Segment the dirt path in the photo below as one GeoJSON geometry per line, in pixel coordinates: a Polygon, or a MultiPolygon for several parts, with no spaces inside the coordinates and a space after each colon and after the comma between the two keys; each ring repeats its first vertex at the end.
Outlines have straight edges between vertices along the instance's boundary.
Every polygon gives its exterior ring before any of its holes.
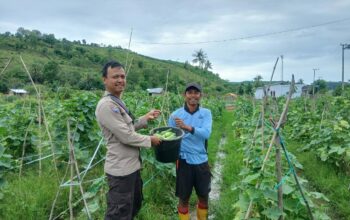
{"type": "MultiPolygon", "coordinates": [[[[220,198],[221,184],[222,179],[221,172],[223,168],[223,162],[225,159],[226,155],[223,151],[223,147],[226,143],[226,137],[222,135],[216,156],[214,167],[213,172],[212,170],[213,177],[211,185],[211,191],[209,195],[209,200],[211,205],[215,204],[219,199],[220,198]]],[[[209,215],[208,219],[215,219],[215,217],[214,213],[209,213],[209,215]]]]}
{"type": "MultiPolygon", "coordinates": [[[[211,191],[209,195],[209,201],[211,205],[218,201],[220,197],[221,173],[221,171],[223,167],[222,161],[224,161],[226,155],[225,154],[222,150],[222,149],[226,142],[226,137],[224,136],[223,135],[220,141],[217,153],[213,170],[212,169],[213,178],[211,182],[211,191]]],[[[190,219],[193,220],[197,219],[196,216],[196,210],[193,210],[190,214],[190,219]]],[[[209,215],[208,219],[215,219],[215,215],[213,213],[209,213],[209,215]]]]}

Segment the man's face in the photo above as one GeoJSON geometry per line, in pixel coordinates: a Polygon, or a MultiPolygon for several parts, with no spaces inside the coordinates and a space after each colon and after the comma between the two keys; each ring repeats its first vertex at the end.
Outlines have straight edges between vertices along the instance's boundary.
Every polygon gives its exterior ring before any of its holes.
{"type": "Polygon", "coordinates": [[[110,92],[111,94],[119,96],[124,90],[126,85],[126,75],[124,69],[121,67],[116,67],[112,68],[110,66],[107,70],[107,76],[103,78],[106,90],[110,92]]]}
{"type": "Polygon", "coordinates": [[[190,88],[190,89],[186,91],[184,97],[185,95],[185,102],[189,105],[193,105],[191,106],[198,105],[201,97],[201,93],[196,89],[194,88],[190,88]]]}

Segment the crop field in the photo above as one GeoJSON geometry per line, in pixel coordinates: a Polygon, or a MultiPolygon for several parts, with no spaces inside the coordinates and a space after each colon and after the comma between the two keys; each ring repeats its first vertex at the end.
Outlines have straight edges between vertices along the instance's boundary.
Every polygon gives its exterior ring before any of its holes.
{"type": "MultiPolygon", "coordinates": [[[[268,97],[262,100],[256,100],[247,96],[238,97],[234,102],[233,110],[225,110],[221,97],[204,97],[201,104],[212,111],[214,122],[208,150],[210,165],[216,164],[218,152],[225,154],[225,159],[220,162],[222,168],[213,176],[220,176],[219,186],[220,192],[218,199],[210,202],[209,216],[213,219],[350,219],[350,124],[350,95],[349,90],[341,96],[332,96],[327,94],[290,99],[286,97],[268,97]],[[219,149],[220,142],[224,137],[225,141],[219,149]]],[[[103,92],[67,90],[42,93],[40,99],[36,96],[0,96],[0,219],[68,219],[72,216],[76,219],[103,219],[106,206],[107,185],[103,171],[103,165],[106,151],[105,144],[95,118],[95,107],[103,92]]],[[[175,187],[175,163],[160,163],[155,159],[153,150],[142,150],[143,169],[141,170],[144,183],[144,197],[143,206],[136,219],[141,220],[164,219],[177,219],[177,200],[174,195],[175,187]]],[[[148,134],[154,128],[165,126],[170,113],[177,108],[183,105],[183,97],[171,93],[154,97],[144,93],[129,92],[124,94],[123,99],[134,115],[140,116],[152,109],[161,109],[163,114],[140,133],[148,134]]],[[[190,202],[192,210],[196,202],[194,195],[190,202]]]]}

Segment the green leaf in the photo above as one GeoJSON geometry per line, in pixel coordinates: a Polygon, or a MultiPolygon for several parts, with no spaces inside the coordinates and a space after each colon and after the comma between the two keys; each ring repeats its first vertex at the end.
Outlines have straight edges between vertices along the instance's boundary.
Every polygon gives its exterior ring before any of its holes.
{"type": "Polygon", "coordinates": [[[326,161],[328,158],[328,154],[326,153],[324,148],[319,148],[321,149],[317,149],[320,151],[320,155],[319,155],[321,160],[324,161],[326,161]]]}
{"type": "Polygon", "coordinates": [[[249,189],[246,190],[249,196],[250,200],[254,200],[258,198],[259,198],[262,193],[261,194],[261,190],[253,188],[249,189]]]}
{"type": "Polygon", "coordinates": [[[84,131],[84,125],[79,123],[77,126],[79,130],[84,131]]]}
{"type": "Polygon", "coordinates": [[[236,208],[240,209],[241,210],[247,210],[248,206],[249,206],[250,200],[248,196],[246,195],[240,194],[239,199],[233,206],[236,208]]]}
{"type": "Polygon", "coordinates": [[[283,189],[283,194],[287,195],[293,192],[294,190],[294,188],[287,184],[284,184],[282,185],[283,189]]]}
{"type": "Polygon", "coordinates": [[[315,219],[320,220],[331,220],[331,218],[327,215],[324,213],[317,210],[316,210],[314,214],[313,215],[315,219]]]}
{"type": "Polygon", "coordinates": [[[330,151],[328,152],[329,154],[336,153],[339,155],[343,154],[345,152],[345,148],[340,147],[342,146],[336,145],[332,145],[330,151]]]}
{"type": "Polygon", "coordinates": [[[340,120],[340,126],[344,128],[348,129],[350,126],[348,122],[344,120],[340,120]]]}
{"type": "Polygon", "coordinates": [[[330,201],[324,194],[317,192],[310,192],[310,195],[314,197],[316,199],[322,199],[328,202],[330,201]]]}
{"type": "Polygon", "coordinates": [[[265,198],[275,201],[277,201],[277,191],[272,189],[264,189],[263,193],[265,198]]]}
{"type": "Polygon", "coordinates": [[[77,131],[74,136],[74,140],[75,142],[79,142],[80,136],[80,135],[77,131]]]}
{"type": "Polygon", "coordinates": [[[87,199],[93,198],[96,194],[96,192],[85,192],[84,194],[84,198],[87,199]]]}
{"type": "Polygon", "coordinates": [[[301,206],[299,206],[299,201],[296,199],[290,198],[292,197],[289,197],[285,198],[283,202],[284,210],[287,210],[296,214],[300,213],[299,212],[299,209],[303,207],[301,206]]]}
{"type": "Polygon", "coordinates": [[[243,179],[242,182],[245,183],[251,183],[258,178],[259,178],[260,174],[261,173],[257,173],[257,174],[250,175],[243,179]]]}
{"type": "Polygon", "coordinates": [[[284,212],[280,211],[277,207],[273,208],[269,208],[265,209],[262,213],[263,214],[269,218],[269,219],[278,220],[281,215],[282,217],[283,213],[284,212]]]}
{"type": "Polygon", "coordinates": [[[0,158],[2,156],[5,150],[5,149],[0,143],[0,158]]]}
{"type": "MultiPolygon", "coordinates": [[[[100,206],[98,202],[98,199],[96,199],[92,200],[92,201],[88,203],[88,208],[90,213],[93,213],[100,209],[100,206]]],[[[82,211],[85,213],[86,213],[86,209],[84,207],[82,211]]]]}
{"type": "Polygon", "coordinates": [[[0,167],[11,168],[11,164],[8,162],[0,161],[0,167]]]}
{"type": "Polygon", "coordinates": [[[4,186],[6,182],[5,179],[0,177],[0,188],[4,186]]]}
{"type": "Polygon", "coordinates": [[[334,130],[337,131],[342,131],[343,130],[342,127],[341,127],[336,124],[334,126],[334,130]]]}

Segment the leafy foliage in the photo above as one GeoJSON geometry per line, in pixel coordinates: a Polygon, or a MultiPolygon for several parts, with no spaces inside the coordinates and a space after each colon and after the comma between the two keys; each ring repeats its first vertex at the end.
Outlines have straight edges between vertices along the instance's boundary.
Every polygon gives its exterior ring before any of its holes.
{"type": "Polygon", "coordinates": [[[350,138],[349,134],[350,130],[350,111],[350,102],[348,98],[343,96],[334,97],[326,95],[324,95],[314,100],[306,99],[303,98],[296,100],[296,102],[292,107],[289,117],[292,126],[288,127],[288,131],[291,135],[292,138],[297,139],[305,145],[299,150],[306,150],[315,152],[321,160],[336,165],[345,171],[350,165],[350,138]]]}
{"type": "MultiPolygon", "coordinates": [[[[246,99],[239,99],[236,104],[237,108],[235,109],[233,126],[236,136],[240,138],[244,157],[243,161],[246,166],[240,171],[241,182],[233,183],[232,190],[241,192],[239,198],[234,204],[237,213],[235,219],[242,219],[245,217],[250,201],[254,202],[251,215],[251,219],[278,219],[282,215],[289,219],[307,219],[309,218],[305,204],[299,192],[291,172],[291,168],[289,167],[285,158],[282,160],[284,177],[282,183],[276,183],[275,162],[273,159],[266,160],[264,171],[262,173],[261,168],[267,152],[267,147],[262,147],[261,136],[261,129],[255,130],[259,124],[257,120],[261,106],[257,105],[246,99]],[[283,212],[278,209],[277,188],[282,186],[283,192],[283,197],[284,207],[283,212]],[[256,188],[257,184],[260,187],[256,188]]],[[[313,215],[319,217],[316,219],[329,219],[329,217],[322,211],[323,207],[319,205],[329,200],[323,194],[316,192],[310,192],[306,190],[307,185],[307,181],[299,176],[299,181],[302,186],[307,199],[313,212],[313,215]]],[[[287,154],[296,168],[303,169],[302,165],[298,162],[295,156],[290,153],[287,154]]],[[[265,127],[264,132],[265,140],[270,140],[272,136],[273,130],[265,127]]],[[[275,151],[272,150],[270,158],[275,158],[275,151]]],[[[280,130],[281,135],[284,131],[280,130]]]]}
{"type": "MultiPolygon", "coordinates": [[[[30,96],[24,97],[0,97],[0,143],[0,199],[13,194],[14,189],[7,184],[3,194],[1,189],[5,182],[5,176],[16,175],[19,167],[19,163],[23,158],[25,172],[33,173],[37,172],[37,164],[39,159],[39,153],[42,152],[41,158],[51,158],[42,160],[46,167],[53,167],[52,160],[52,152],[56,153],[54,157],[58,165],[58,171],[62,178],[69,159],[69,150],[67,138],[68,134],[67,125],[71,132],[69,137],[73,143],[76,159],[79,165],[79,171],[84,172],[101,138],[100,130],[95,119],[95,109],[98,101],[101,96],[101,92],[78,91],[70,89],[62,88],[55,92],[47,91],[40,94],[43,98],[42,103],[45,114],[39,113],[38,102],[35,98],[30,96]],[[44,122],[47,124],[51,139],[48,136],[44,122]],[[23,145],[26,150],[23,152],[23,145]]],[[[150,129],[160,126],[167,122],[170,113],[183,105],[183,97],[170,93],[163,96],[150,96],[146,93],[138,92],[124,94],[123,99],[134,115],[140,116],[155,108],[162,109],[163,114],[159,119],[149,123],[149,128],[140,132],[144,134],[149,134],[150,129]]],[[[158,196],[149,198],[151,202],[159,206],[165,201],[175,204],[172,191],[175,180],[175,167],[171,164],[163,164],[155,160],[152,150],[142,150],[141,153],[146,171],[143,175],[147,182],[155,180],[156,187],[150,192],[158,196]],[[164,181],[172,182],[164,188],[164,181]],[[166,197],[162,200],[156,199],[164,196],[165,193],[166,197]]],[[[105,204],[105,197],[106,185],[101,166],[100,170],[91,170],[86,176],[94,180],[84,183],[85,194],[90,210],[95,217],[101,216],[101,209],[105,204]]],[[[213,117],[219,117],[223,108],[223,103],[216,99],[203,98],[202,105],[212,110],[213,117]]],[[[34,204],[41,204],[41,199],[54,196],[52,189],[41,196],[37,196],[38,190],[33,191],[38,198],[38,203],[28,199],[22,201],[29,201],[34,204]]],[[[103,146],[94,159],[94,163],[103,161],[105,154],[105,150],[103,146]]],[[[83,220],[85,216],[81,203],[77,202],[73,208],[79,211],[83,220]]],[[[49,208],[46,200],[45,208],[40,209],[40,216],[48,216],[49,208]]],[[[13,213],[13,209],[0,206],[4,213],[13,213]]],[[[59,202],[60,206],[56,209],[60,212],[64,210],[65,205],[59,202]]],[[[29,212],[33,209],[33,205],[26,205],[24,209],[29,212]]],[[[74,198],[79,202],[79,193],[75,193],[74,198]]],[[[55,177],[50,177],[50,181],[55,181],[55,177]]],[[[21,206],[17,201],[13,206],[21,206]]],[[[22,213],[15,216],[21,216],[26,214],[22,213]]],[[[48,175],[54,175],[52,170],[48,175]]],[[[28,184],[33,184],[31,179],[28,184]]],[[[26,187],[21,185],[21,190],[26,187]]],[[[175,210],[167,210],[171,213],[175,210]]]]}

